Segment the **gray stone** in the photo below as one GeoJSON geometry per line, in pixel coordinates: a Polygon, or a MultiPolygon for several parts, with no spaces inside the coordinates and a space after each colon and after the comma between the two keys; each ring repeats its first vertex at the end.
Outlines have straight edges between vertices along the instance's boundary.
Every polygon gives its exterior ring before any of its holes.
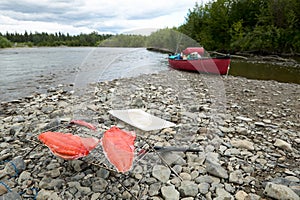
{"type": "Polygon", "coordinates": [[[228,128],[228,127],[219,126],[218,128],[224,133],[231,133],[235,131],[235,129],[231,127],[228,128]]]}
{"type": "Polygon", "coordinates": [[[180,188],[179,186],[179,191],[182,197],[195,197],[198,193],[198,186],[195,182],[191,181],[182,181],[181,184],[180,188]]]}
{"type": "Polygon", "coordinates": [[[217,177],[227,179],[228,177],[228,175],[227,170],[226,170],[219,164],[207,161],[205,163],[206,169],[208,173],[217,177]]]}
{"type": "Polygon", "coordinates": [[[237,116],[236,119],[247,122],[249,122],[254,121],[250,118],[249,118],[241,116],[237,116]]]}
{"type": "Polygon", "coordinates": [[[265,195],[269,197],[271,197],[275,199],[286,200],[299,200],[300,198],[293,190],[288,187],[284,185],[276,184],[269,182],[266,185],[264,192],[265,195]]]}
{"type": "Polygon", "coordinates": [[[234,200],[234,197],[229,193],[222,188],[216,188],[216,193],[217,197],[213,199],[216,200],[225,200],[223,199],[230,200],[234,200]]]}
{"type": "Polygon", "coordinates": [[[14,192],[9,192],[1,196],[0,195],[0,200],[22,200],[22,198],[19,193],[12,191],[14,192]]]}
{"type": "Polygon", "coordinates": [[[202,194],[207,194],[209,192],[210,184],[203,182],[205,183],[200,183],[198,186],[199,192],[202,194]]]}
{"type": "Polygon", "coordinates": [[[224,183],[224,186],[225,190],[229,192],[230,193],[234,193],[235,192],[235,188],[232,184],[224,183]]]}
{"type": "Polygon", "coordinates": [[[235,148],[229,148],[231,149],[227,149],[224,153],[225,156],[231,156],[240,155],[241,153],[241,151],[239,149],[235,148]]]}
{"type": "Polygon", "coordinates": [[[91,192],[91,188],[89,187],[77,187],[78,191],[79,193],[80,191],[81,196],[83,196],[87,195],[91,192]]]}
{"type": "Polygon", "coordinates": [[[152,176],[156,178],[160,181],[164,183],[168,181],[171,173],[171,170],[169,168],[162,165],[155,165],[152,171],[152,176]]]}
{"type": "Polygon", "coordinates": [[[60,176],[60,170],[61,169],[58,168],[54,169],[50,171],[46,172],[49,173],[50,177],[55,178],[60,176]]]}
{"type": "Polygon", "coordinates": [[[31,173],[27,171],[23,171],[20,175],[18,179],[18,184],[20,184],[21,185],[23,181],[28,180],[30,179],[32,175],[31,174],[31,173]]]}
{"type": "Polygon", "coordinates": [[[256,194],[251,193],[249,194],[248,195],[246,200],[259,200],[262,198],[260,196],[256,194]]]}
{"type": "Polygon", "coordinates": [[[154,183],[150,185],[148,193],[151,197],[152,196],[158,195],[159,189],[161,188],[161,184],[159,181],[158,183],[154,183]]]}
{"type": "Polygon", "coordinates": [[[214,177],[207,175],[202,175],[204,176],[200,176],[195,179],[195,182],[198,183],[209,183],[210,184],[214,182],[214,177]]]}
{"type": "Polygon", "coordinates": [[[274,142],[274,146],[275,146],[287,151],[292,151],[293,149],[291,145],[292,144],[290,144],[287,142],[280,139],[276,139],[275,144],[274,142]]]}
{"type": "Polygon", "coordinates": [[[190,174],[185,172],[183,172],[178,175],[184,180],[191,180],[192,179],[190,174]]]}
{"type": "Polygon", "coordinates": [[[245,200],[248,195],[245,191],[239,190],[241,191],[238,191],[235,195],[235,199],[238,200],[245,200]]]}
{"type": "Polygon", "coordinates": [[[101,168],[96,172],[96,176],[101,178],[106,179],[109,177],[110,173],[109,171],[103,168],[101,168]]]}
{"type": "Polygon", "coordinates": [[[51,195],[53,191],[43,189],[39,191],[37,196],[36,199],[37,200],[45,200],[49,199],[49,198],[51,195]]]}
{"type": "Polygon", "coordinates": [[[93,193],[91,197],[91,200],[95,200],[100,199],[100,195],[102,194],[98,193],[93,193]]]}
{"type": "Polygon", "coordinates": [[[93,182],[91,187],[93,192],[104,192],[106,189],[108,185],[108,183],[105,179],[101,178],[98,178],[97,180],[93,182]]]}
{"type": "Polygon", "coordinates": [[[22,116],[15,116],[13,119],[13,123],[18,123],[25,122],[25,118],[22,116]]]}
{"type": "Polygon", "coordinates": [[[180,194],[175,188],[176,187],[172,185],[170,186],[163,186],[161,189],[162,196],[163,196],[165,200],[179,200],[180,194]]]}
{"type": "Polygon", "coordinates": [[[42,179],[39,184],[39,187],[47,190],[53,190],[55,188],[61,188],[64,182],[62,179],[53,179],[49,177],[46,177],[42,178],[42,179]]]}
{"type": "Polygon", "coordinates": [[[253,143],[247,140],[239,140],[235,139],[231,141],[231,145],[234,147],[239,148],[244,148],[248,150],[254,150],[254,146],[253,143]]]}
{"type": "Polygon", "coordinates": [[[84,162],[80,160],[74,160],[70,161],[71,166],[73,167],[75,171],[79,172],[82,171],[82,166],[84,162]]]}
{"type": "Polygon", "coordinates": [[[238,170],[231,172],[229,176],[229,182],[240,184],[243,184],[244,180],[243,182],[244,177],[243,179],[243,174],[241,170],[238,170]]]}

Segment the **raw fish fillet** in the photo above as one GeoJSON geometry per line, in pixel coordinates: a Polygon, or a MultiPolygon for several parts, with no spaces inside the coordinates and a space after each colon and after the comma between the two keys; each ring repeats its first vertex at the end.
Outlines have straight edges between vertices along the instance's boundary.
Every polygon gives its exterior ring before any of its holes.
{"type": "Polygon", "coordinates": [[[112,127],[104,133],[103,137],[101,140],[102,145],[105,155],[111,164],[113,164],[116,168],[118,172],[122,172],[122,173],[126,172],[130,170],[132,166],[134,157],[134,143],[136,136],[134,132],[127,132],[118,128],[119,127],[112,127]]]}

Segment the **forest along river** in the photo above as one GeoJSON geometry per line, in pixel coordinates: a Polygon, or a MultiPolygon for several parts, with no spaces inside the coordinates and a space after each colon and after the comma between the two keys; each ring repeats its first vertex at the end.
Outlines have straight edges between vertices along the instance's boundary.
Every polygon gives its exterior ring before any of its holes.
{"type": "MultiPolygon", "coordinates": [[[[59,84],[74,84],[75,91],[85,87],[88,83],[101,81],[105,81],[119,78],[136,76],[142,74],[154,73],[168,69],[167,54],[156,53],[142,48],[103,48],[81,47],[43,47],[41,48],[12,48],[0,50],[0,102],[13,100],[30,95],[35,92],[45,92],[48,88],[57,86],[59,84]]],[[[235,76],[241,76],[253,79],[276,80],[282,82],[300,83],[300,68],[279,66],[263,63],[258,64],[232,61],[229,74],[235,76]]]]}
{"type": "Polygon", "coordinates": [[[166,54],[151,52],[141,48],[103,48],[81,47],[43,47],[39,48],[12,48],[0,50],[0,102],[13,100],[30,95],[35,92],[45,92],[48,88],[57,86],[59,84],[74,84],[74,90],[82,88],[87,84],[93,82],[110,80],[118,78],[136,76],[140,74],[153,73],[168,69],[167,58],[166,54]]]}

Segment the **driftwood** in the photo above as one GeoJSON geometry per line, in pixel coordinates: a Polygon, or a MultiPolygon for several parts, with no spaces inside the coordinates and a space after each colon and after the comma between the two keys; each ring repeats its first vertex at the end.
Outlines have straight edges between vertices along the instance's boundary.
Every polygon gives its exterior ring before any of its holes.
{"type": "MultiPolygon", "coordinates": [[[[245,56],[237,55],[230,55],[232,59],[233,58],[241,59],[250,60],[248,59],[252,60],[269,61],[275,61],[280,62],[293,63],[297,64],[298,62],[296,60],[289,58],[284,58],[277,55],[262,56],[256,55],[249,53],[237,53],[245,56]]],[[[213,54],[215,54],[224,56],[225,54],[214,51],[208,53],[213,54]]]]}
{"type": "Polygon", "coordinates": [[[293,59],[288,58],[288,59],[280,57],[276,55],[272,55],[270,56],[264,56],[260,57],[260,59],[265,60],[269,60],[274,61],[274,60],[282,62],[287,62],[296,63],[298,62],[293,59]]]}
{"type": "Polygon", "coordinates": [[[168,49],[162,48],[153,47],[150,47],[146,48],[147,50],[157,52],[170,54],[174,54],[174,52],[168,49]]]}
{"type": "MultiPolygon", "coordinates": [[[[236,55],[230,55],[231,58],[245,59],[245,60],[249,59],[247,57],[236,55]]],[[[227,54],[226,54],[214,51],[211,52],[209,51],[210,54],[215,54],[223,56],[229,55],[227,54]]]]}

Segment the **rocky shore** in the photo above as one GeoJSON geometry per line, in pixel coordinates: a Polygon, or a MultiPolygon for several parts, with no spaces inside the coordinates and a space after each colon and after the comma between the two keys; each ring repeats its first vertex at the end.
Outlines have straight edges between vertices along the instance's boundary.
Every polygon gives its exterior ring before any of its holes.
{"type": "Polygon", "coordinates": [[[0,199],[171,199],[240,199],[300,199],[300,85],[283,83],[272,81],[261,81],[229,76],[218,76],[169,70],[155,74],[91,84],[88,88],[76,89],[75,85],[59,85],[54,88],[49,88],[46,94],[36,94],[17,100],[1,103],[0,119],[0,199]],[[55,157],[46,146],[42,145],[37,139],[38,134],[47,130],[73,133],[83,136],[92,136],[101,138],[102,134],[113,125],[126,130],[134,130],[138,136],[135,143],[136,157],[132,170],[124,174],[119,173],[106,161],[100,145],[86,157],[78,160],[68,161],[55,157]],[[173,122],[178,126],[160,130],[145,132],[122,122],[107,113],[112,109],[128,109],[138,108],[163,119],[173,122]],[[96,133],[82,127],[68,126],[70,119],[83,119],[97,126],[98,130],[96,133]],[[185,147],[198,150],[194,152],[174,151],[154,151],[152,146],[185,147]]]}

